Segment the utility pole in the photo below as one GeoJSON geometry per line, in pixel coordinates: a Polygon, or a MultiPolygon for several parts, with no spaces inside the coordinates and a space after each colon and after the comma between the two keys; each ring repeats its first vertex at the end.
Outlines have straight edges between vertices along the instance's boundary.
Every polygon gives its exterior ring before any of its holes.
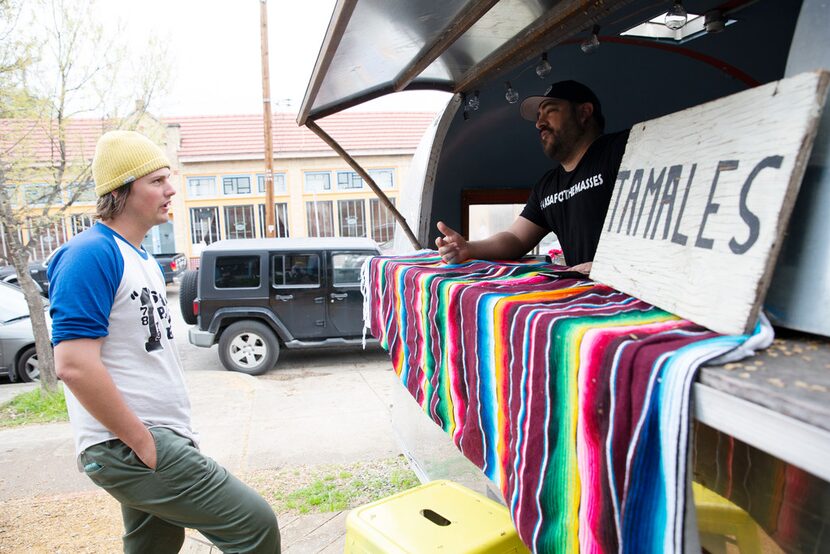
{"type": "Polygon", "coordinates": [[[265,190],[266,194],[265,207],[265,236],[271,238],[276,236],[274,205],[273,176],[273,151],[272,130],[271,93],[270,88],[268,42],[267,5],[267,0],[260,0],[261,51],[263,99],[264,134],[265,182],[265,190]]]}

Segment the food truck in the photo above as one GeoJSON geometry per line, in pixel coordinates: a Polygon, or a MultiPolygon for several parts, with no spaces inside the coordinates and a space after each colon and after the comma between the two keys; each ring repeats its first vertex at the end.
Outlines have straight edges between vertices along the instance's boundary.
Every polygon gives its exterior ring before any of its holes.
{"type": "MultiPolygon", "coordinates": [[[[525,203],[531,187],[554,164],[542,152],[535,126],[519,117],[519,102],[526,96],[543,94],[551,83],[570,78],[589,85],[601,101],[608,131],[658,129],[668,138],[649,141],[652,149],[705,149],[707,140],[717,143],[722,129],[735,128],[740,137],[764,136],[762,148],[774,143],[784,132],[767,125],[770,114],[751,91],[774,97],[788,78],[830,68],[830,6],[820,0],[618,0],[485,0],[414,1],[338,0],[297,120],[322,136],[354,166],[356,162],[325,134],[326,116],[389,93],[439,89],[453,94],[424,137],[414,159],[406,187],[394,206],[400,218],[395,251],[402,255],[434,246],[440,220],[469,237],[480,237],[525,203]],[[699,127],[703,117],[712,122],[708,131],[699,127]],[[723,107],[715,114],[702,106],[723,107]]],[[[801,150],[787,188],[762,267],[752,281],[753,317],[763,311],[775,329],[775,342],[747,359],[701,367],[691,387],[689,457],[692,479],[706,488],[694,491],[697,506],[697,532],[682,536],[685,551],[730,552],[830,552],[830,416],[830,240],[830,115],[826,109],[795,142],[801,150]]],[[[442,430],[433,424],[403,388],[392,412],[401,444],[422,479],[449,478],[477,487],[503,503],[502,492],[463,458],[442,430]]],[[[694,282],[711,273],[720,281],[738,280],[741,267],[711,265],[678,275],[676,280],[694,282]]],[[[631,269],[648,275],[652,267],[641,263],[636,249],[624,259],[631,269]]],[[[623,165],[645,147],[630,140],[623,165]]],[[[690,298],[680,285],[671,294],[679,303],[690,298]]],[[[715,213],[711,194],[703,215],[715,213]]],[[[826,103],[823,93],[816,95],[820,107],[826,103]]],[[[786,112],[779,120],[795,119],[786,112]]]]}

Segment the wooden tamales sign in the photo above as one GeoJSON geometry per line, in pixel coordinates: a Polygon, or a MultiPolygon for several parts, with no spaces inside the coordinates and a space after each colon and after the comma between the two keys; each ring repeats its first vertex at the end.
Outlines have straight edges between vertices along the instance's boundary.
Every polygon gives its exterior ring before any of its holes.
{"type": "Polygon", "coordinates": [[[768,84],[660,118],[633,126],[605,221],[590,277],[724,335],[747,333],[754,327],[807,163],[826,96],[829,74],[823,71],[803,74],[768,84]]]}

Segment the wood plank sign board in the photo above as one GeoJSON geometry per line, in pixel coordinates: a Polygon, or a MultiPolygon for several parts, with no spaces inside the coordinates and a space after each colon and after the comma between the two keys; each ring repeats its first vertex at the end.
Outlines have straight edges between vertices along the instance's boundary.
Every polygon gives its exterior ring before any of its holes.
{"type": "Polygon", "coordinates": [[[754,328],[804,171],[814,139],[828,87],[829,74],[825,71],[800,74],[663,117],[637,124],[632,129],[614,189],[590,276],[594,279],[722,334],[742,334],[754,328]]]}

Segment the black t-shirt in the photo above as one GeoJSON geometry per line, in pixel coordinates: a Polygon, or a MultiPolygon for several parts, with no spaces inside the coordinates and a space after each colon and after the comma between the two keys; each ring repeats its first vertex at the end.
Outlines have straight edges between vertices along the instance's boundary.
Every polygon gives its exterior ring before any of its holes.
{"type": "Polygon", "coordinates": [[[564,170],[561,165],[545,174],[534,187],[521,216],[542,227],[555,233],[562,247],[566,263],[572,266],[593,260],[612,193],[629,134],[629,129],[621,132],[601,136],[594,141],[584,155],[575,169],[570,173],[564,170]]]}

